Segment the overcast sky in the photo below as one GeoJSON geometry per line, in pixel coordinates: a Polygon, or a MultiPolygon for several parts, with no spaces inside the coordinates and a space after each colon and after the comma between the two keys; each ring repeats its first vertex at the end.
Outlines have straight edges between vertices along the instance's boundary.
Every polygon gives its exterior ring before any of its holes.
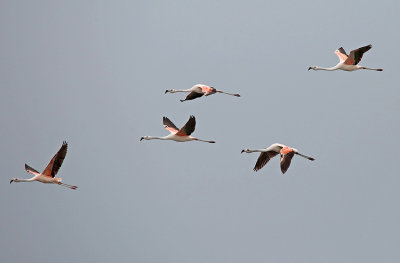
{"type": "Polygon", "coordinates": [[[0,262],[73,262],[218,263],[222,262],[333,263],[342,262],[385,263],[400,262],[399,160],[400,109],[399,68],[399,1],[150,1],[28,1],[0,0],[0,165],[2,169],[0,184],[0,262]],[[24,169],[24,162],[41,172],[64,141],[69,143],[68,153],[58,175],[66,183],[80,186],[76,191],[58,186],[38,183],[8,183],[12,177],[30,178],[24,169]],[[286,174],[282,176],[277,157],[257,173],[252,171],[259,154],[239,154],[243,148],[264,148],[275,142],[286,144],[317,159],[313,162],[296,156],[286,174]],[[346,72],[307,71],[309,66],[333,67],[339,61],[333,50],[343,46],[347,52],[370,43],[374,47],[364,55],[360,65],[384,69],[383,72],[366,71],[346,72]],[[138,141],[143,135],[164,136],[169,133],[162,127],[162,117],[167,116],[180,128],[191,115],[196,115],[197,125],[193,135],[216,143],[157,141],[138,141]],[[163,94],[166,89],[188,89],[199,82],[229,92],[242,94],[240,98],[218,94],[182,103],[185,93],[163,94]]]}

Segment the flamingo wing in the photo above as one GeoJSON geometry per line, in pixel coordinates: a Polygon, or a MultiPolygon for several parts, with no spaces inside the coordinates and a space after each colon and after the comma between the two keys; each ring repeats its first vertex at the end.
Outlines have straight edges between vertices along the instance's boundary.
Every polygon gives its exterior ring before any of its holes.
{"type": "Polygon", "coordinates": [[[340,62],[346,61],[348,57],[347,53],[346,52],[343,48],[344,47],[341,47],[335,51],[335,53],[339,58],[340,62]]]}
{"type": "Polygon", "coordinates": [[[351,51],[348,58],[345,62],[345,64],[352,65],[357,65],[361,60],[363,56],[363,54],[372,48],[372,45],[368,45],[351,51]]]}
{"type": "Polygon", "coordinates": [[[64,160],[65,156],[66,156],[68,144],[64,141],[61,147],[51,160],[45,169],[42,173],[42,175],[50,177],[55,177],[64,160]]]}
{"type": "Polygon", "coordinates": [[[199,93],[195,91],[190,92],[186,97],[185,100],[192,100],[203,96],[204,95],[203,93],[199,93]]]}
{"type": "Polygon", "coordinates": [[[175,123],[171,123],[173,122],[171,121],[166,117],[163,117],[163,122],[164,128],[172,133],[176,133],[180,130],[173,124],[175,123]]]}
{"type": "Polygon", "coordinates": [[[196,123],[195,117],[192,114],[189,119],[185,125],[176,133],[176,135],[181,136],[189,136],[190,134],[194,132],[196,123]]]}
{"type": "Polygon", "coordinates": [[[254,168],[252,169],[255,171],[257,171],[264,167],[269,161],[271,158],[275,157],[278,153],[274,151],[270,151],[266,152],[261,152],[261,153],[258,158],[254,168]]]}
{"type": "Polygon", "coordinates": [[[38,171],[26,164],[25,165],[25,170],[29,173],[33,174],[34,175],[39,175],[40,173],[38,171]]]}
{"type": "Polygon", "coordinates": [[[283,174],[287,171],[291,163],[291,161],[295,153],[296,152],[292,151],[290,152],[285,154],[281,154],[280,163],[281,170],[283,174]]]}

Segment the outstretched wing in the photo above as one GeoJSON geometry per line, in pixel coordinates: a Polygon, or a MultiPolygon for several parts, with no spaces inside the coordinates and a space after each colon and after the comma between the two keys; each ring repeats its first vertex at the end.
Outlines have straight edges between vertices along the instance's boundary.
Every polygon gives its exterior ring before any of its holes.
{"type": "Polygon", "coordinates": [[[31,167],[29,165],[25,164],[25,170],[29,173],[30,173],[34,175],[39,175],[40,173],[31,167]]]}
{"type": "Polygon", "coordinates": [[[194,91],[190,92],[192,93],[189,93],[185,99],[186,100],[180,100],[183,101],[188,100],[192,100],[203,96],[205,94],[201,93],[198,93],[194,91]]]}
{"type": "Polygon", "coordinates": [[[280,164],[282,173],[284,174],[288,169],[291,163],[291,161],[295,153],[296,152],[292,151],[286,154],[281,154],[280,164]]]}
{"type": "Polygon", "coordinates": [[[261,153],[258,158],[254,168],[252,169],[255,171],[257,171],[264,167],[269,161],[271,158],[275,157],[278,153],[274,151],[270,151],[266,152],[261,152],[261,153]]]}
{"type": "Polygon", "coordinates": [[[68,144],[64,141],[61,147],[51,160],[45,169],[42,173],[42,175],[51,177],[55,177],[64,160],[65,156],[66,156],[68,144]]]}
{"type": "Polygon", "coordinates": [[[372,45],[368,45],[351,51],[348,58],[345,62],[345,64],[352,65],[357,65],[361,60],[363,56],[363,54],[372,48],[372,45]]]}
{"type": "Polygon", "coordinates": [[[181,136],[189,136],[190,134],[194,132],[196,123],[195,117],[192,114],[189,119],[185,125],[176,133],[176,135],[181,136]]]}
{"type": "Polygon", "coordinates": [[[345,61],[348,57],[347,53],[346,52],[343,48],[344,47],[341,47],[335,51],[335,53],[339,58],[340,62],[341,62],[345,61]]]}
{"type": "Polygon", "coordinates": [[[167,117],[163,117],[163,122],[164,128],[172,133],[175,133],[179,131],[179,130],[167,117]]]}

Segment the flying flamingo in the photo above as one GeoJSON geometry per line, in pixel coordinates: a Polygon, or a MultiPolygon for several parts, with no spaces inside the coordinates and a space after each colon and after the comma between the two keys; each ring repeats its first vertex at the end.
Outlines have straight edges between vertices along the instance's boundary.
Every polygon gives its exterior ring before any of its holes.
{"type": "Polygon", "coordinates": [[[238,97],[240,97],[240,95],[238,94],[234,94],[221,91],[209,86],[202,84],[197,84],[192,87],[192,88],[184,90],[177,90],[173,89],[167,90],[166,89],[165,94],[169,92],[169,93],[184,92],[190,92],[184,100],[180,100],[181,102],[189,100],[192,100],[204,96],[202,95],[208,96],[217,93],[221,93],[238,97]]]}
{"type": "Polygon", "coordinates": [[[13,182],[29,182],[38,181],[44,183],[49,183],[56,184],[76,190],[77,186],[70,185],[62,183],[62,178],[55,178],[55,174],[56,175],[63,162],[67,152],[68,143],[64,141],[61,147],[57,153],[56,153],[42,173],[40,173],[31,167],[25,164],[25,170],[29,173],[35,175],[29,179],[25,179],[13,178],[10,180],[10,184],[13,182]]]}
{"type": "Polygon", "coordinates": [[[287,171],[290,165],[292,159],[295,154],[308,159],[314,162],[315,159],[302,154],[298,152],[298,150],[279,143],[275,143],[268,147],[269,148],[253,150],[247,149],[242,150],[241,153],[245,152],[248,153],[257,152],[261,152],[258,158],[253,171],[257,171],[264,167],[269,161],[272,158],[279,154],[281,155],[280,162],[281,170],[283,174],[287,171]]]}
{"type": "Polygon", "coordinates": [[[193,137],[189,136],[194,132],[195,129],[196,121],[194,116],[190,116],[190,117],[186,124],[180,129],[177,128],[167,117],[163,117],[163,124],[165,129],[171,132],[170,133],[170,134],[164,137],[159,137],[147,136],[141,137],[140,141],[144,139],[147,140],[155,139],[164,140],[171,140],[179,142],[194,141],[199,141],[211,143],[215,143],[215,141],[211,141],[203,140],[193,137]]]}
{"type": "Polygon", "coordinates": [[[324,70],[331,71],[336,70],[353,71],[361,69],[373,70],[378,71],[383,71],[383,69],[370,68],[364,67],[357,65],[361,60],[363,56],[363,54],[372,48],[372,45],[368,45],[351,51],[349,56],[346,54],[345,50],[341,47],[335,51],[335,53],[339,58],[339,62],[336,66],[329,68],[324,68],[316,66],[309,67],[308,71],[309,70],[311,69],[316,70],[324,70]]]}

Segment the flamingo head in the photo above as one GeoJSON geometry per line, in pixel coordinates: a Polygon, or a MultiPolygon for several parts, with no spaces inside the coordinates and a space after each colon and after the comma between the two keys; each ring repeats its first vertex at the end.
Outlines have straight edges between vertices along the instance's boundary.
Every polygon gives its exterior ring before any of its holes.
{"type": "Polygon", "coordinates": [[[244,149],[240,152],[243,153],[244,152],[249,153],[250,151],[250,149],[244,149]]]}
{"type": "Polygon", "coordinates": [[[171,90],[167,90],[166,89],[165,94],[169,92],[170,93],[174,93],[177,91],[174,89],[169,89],[171,90]]]}
{"type": "Polygon", "coordinates": [[[314,69],[312,70],[317,70],[318,67],[316,66],[312,66],[307,69],[309,70],[314,69]]]}
{"type": "Polygon", "coordinates": [[[19,182],[19,179],[17,178],[13,178],[10,180],[10,184],[13,182],[19,182]]]}
{"type": "Polygon", "coordinates": [[[150,140],[150,136],[144,136],[140,138],[140,141],[144,140],[142,139],[149,140],[150,140]]]}

